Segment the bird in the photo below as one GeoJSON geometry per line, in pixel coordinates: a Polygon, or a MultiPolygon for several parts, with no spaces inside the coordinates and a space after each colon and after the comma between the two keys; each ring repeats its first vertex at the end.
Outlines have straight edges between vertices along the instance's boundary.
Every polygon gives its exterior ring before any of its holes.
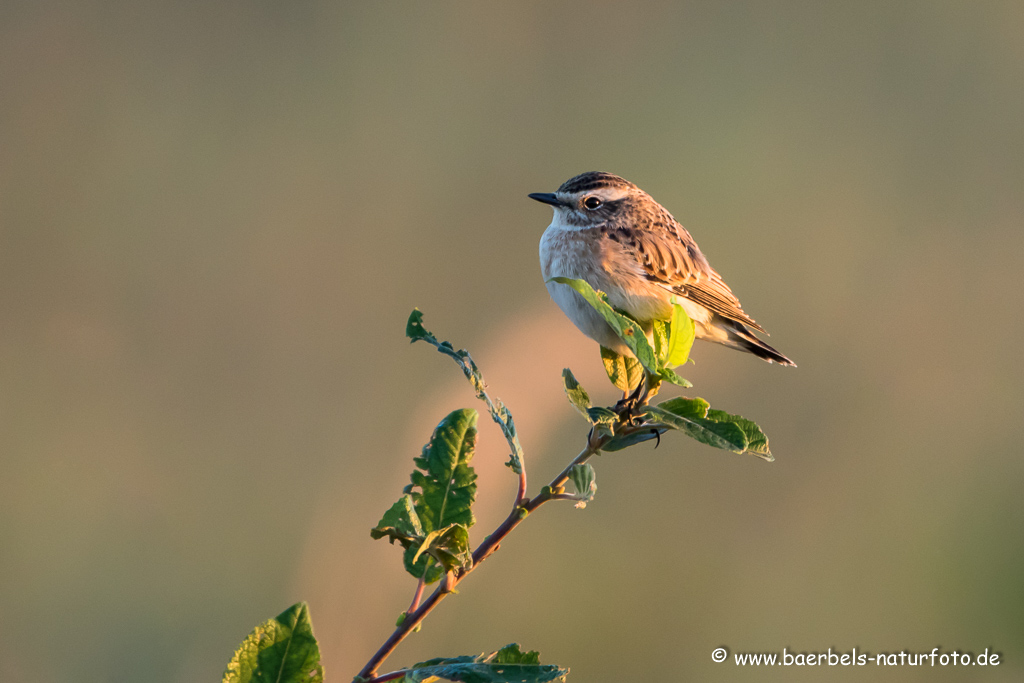
{"type": "Polygon", "coordinates": [[[650,337],[653,320],[670,320],[673,302],[679,303],[694,323],[695,338],[720,344],[784,366],[796,366],[790,359],[756,336],[755,332],[768,333],[743,310],[739,301],[717,271],[712,268],[688,231],[659,203],[636,185],[619,176],[603,172],[585,172],[566,181],[553,193],[531,193],[527,197],[553,207],[553,220],[541,237],[539,249],[541,271],[551,298],[579,330],[602,346],[623,356],[634,355],[599,314],[571,287],[551,280],[556,277],[585,280],[593,289],[604,292],[610,305],[636,319],[650,337]]]}

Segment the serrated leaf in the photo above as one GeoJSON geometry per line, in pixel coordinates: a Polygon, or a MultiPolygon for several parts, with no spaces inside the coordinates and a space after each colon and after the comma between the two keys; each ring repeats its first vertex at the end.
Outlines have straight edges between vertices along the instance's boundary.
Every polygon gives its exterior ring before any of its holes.
{"type": "Polygon", "coordinates": [[[371,529],[371,536],[375,539],[388,537],[391,543],[398,541],[405,547],[423,537],[425,533],[418,514],[415,509],[412,497],[407,494],[401,498],[385,513],[376,528],[371,529]]]}
{"type": "Polygon", "coordinates": [[[739,453],[745,452],[748,444],[746,436],[739,426],[731,422],[719,422],[705,418],[688,417],[676,414],[657,406],[649,406],[643,410],[645,417],[653,423],[664,425],[683,432],[700,442],[717,448],[739,453]]]}
{"type": "Polygon", "coordinates": [[[593,467],[588,463],[581,463],[573,466],[570,471],[570,478],[574,485],[578,502],[577,501],[576,508],[585,508],[587,504],[593,500],[597,490],[596,479],[596,474],[593,467]]]}
{"type": "Polygon", "coordinates": [[[377,539],[387,537],[393,544],[396,540],[405,547],[404,560],[406,570],[418,579],[422,577],[429,583],[437,581],[445,571],[456,566],[465,566],[471,561],[468,549],[468,533],[463,533],[476,522],[471,509],[476,493],[476,474],[470,464],[475,448],[478,414],[472,408],[453,411],[440,422],[419,457],[413,459],[417,467],[411,475],[411,484],[404,489],[406,494],[385,513],[377,527],[371,530],[371,536],[377,539]]]}
{"type": "Polygon", "coordinates": [[[588,417],[587,412],[591,405],[591,401],[585,389],[581,386],[572,373],[570,369],[566,368],[562,372],[565,393],[570,402],[584,417],[588,417]]]}
{"type": "Polygon", "coordinates": [[[513,664],[536,665],[540,664],[538,651],[532,651],[522,652],[518,643],[512,643],[505,646],[495,653],[494,662],[500,664],[513,664]]]}
{"type": "Polygon", "coordinates": [[[549,280],[571,287],[593,308],[599,313],[612,330],[632,352],[643,367],[656,376],[659,372],[660,366],[654,352],[642,328],[638,322],[615,310],[607,301],[607,296],[594,290],[585,280],[560,277],[555,277],[549,280]]]}
{"type": "Polygon", "coordinates": [[[470,527],[476,522],[471,510],[476,494],[476,475],[470,463],[473,457],[477,434],[478,412],[471,409],[461,409],[452,412],[442,420],[435,429],[429,442],[424,446],[421,456],[413,460],[418,468],[410,477],[415,490],[410,494],[424,529],[428,533],[455,523],[460,523],[470,527]]]}
{"type": "Polygon", "coordinates": [[[534,651],[522,653],[517,644],[511,644],[496,652],[481,655],[431,659],[414,665],[399,681],[406,683],[424,683],[440,679],[465,683],[547,683],[558,680],[564,680],[569,671],[553,665],[539,665],[539,654],[534,651]]]}
{"type": "Polygon", "coordinates": [[[673,310],[669,326],[669,338],[665,364],[671,367],[675,367],[686,363],[695,338],[695,326],[683,307],[673,301],[673,310]]]}
{"type": "Polygon", "coordinates": [[[624,356],[602,346],[601,355],[606,372],[612,384],[627,394],[634,390],[643,379],[643,369],[639,362],[634,357],[624,356]]]}
{"type": "Polygon", "coordinates": [[[745,418],[718,410],[708,410],[707,418],[721,423],[730,422],[738,426],[744,433],[748,441],[747,451],[763,458],[768,461],[775,461],[769,449],[768,438],[757,424],[745,418]]]}
{"type": "Polygon", "coordinates": [[[303,602],[294,605],[276,617],[257,626],[242,643],[229,663],[222,679],[222,683],[323,683],[324,674],[317,641],[313,633],[307,604],[303,602]]]}

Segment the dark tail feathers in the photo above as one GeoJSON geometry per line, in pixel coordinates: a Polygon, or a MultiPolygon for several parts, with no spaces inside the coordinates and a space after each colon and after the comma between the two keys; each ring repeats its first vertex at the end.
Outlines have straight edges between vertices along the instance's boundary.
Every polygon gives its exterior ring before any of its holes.
{"type": "Polygon", "coordinates": [[[774,362],[784,366],[791,366],[796,367],[795,363],[768,344],[758,338],[743,324],[729,320],[732,324],[725,327],[729,340],[722,342],[727,346],[748,352],[770,363],[774,362]]]}

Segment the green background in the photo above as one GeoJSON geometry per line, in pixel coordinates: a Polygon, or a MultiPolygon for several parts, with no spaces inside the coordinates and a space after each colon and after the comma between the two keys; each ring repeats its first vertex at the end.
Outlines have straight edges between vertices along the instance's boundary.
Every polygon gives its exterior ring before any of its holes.
{"type": "MultiPolygon", "coordinates": [[[[518,640],[582,681],[683,680],[1017,681],[1024,677],[1023,361],[1024,305],[1024,5],[1018,2],[484,3],[468,2],[3,2],[0,20],[0,678],[7,683],[214,681],[247,631],[300,599],[308,600],[330,680],[348,681],[386,636],[414,590],[396,549],[367,534],[395,499],[434,423],[455,407],[479,407],[451,361],[402,337],[409,310],[423,308],[428,329],[472,351],[492,389],[516,415],[535,491],[581,448],[586,427],[562,396],[560,369],[569,365],[597,400],[613,402],[596,349],[559,314],[540,281],[536,247],[551,211],[525,198],[587,169],[617,172],[649,191],[683,223],[796,370],[699,342],[684,373],[711,403],[764,425],[777,462],[719,452],[676,435],[597,460],[598,498],[584,511],[551,505],[530,520],[388,662],[396,667],[436,655],[476,654],[518,640]],[[999,668],[742,669],[710,660],[715,646],[735,651],[998,650],[999,668]]],[[[516,487],[499,430],[482,418],[477,541],[504,516],[516,487]]]]}

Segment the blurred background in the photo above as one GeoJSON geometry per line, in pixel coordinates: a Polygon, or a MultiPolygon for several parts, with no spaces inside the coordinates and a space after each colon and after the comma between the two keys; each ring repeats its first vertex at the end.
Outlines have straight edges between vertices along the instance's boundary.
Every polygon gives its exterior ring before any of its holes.
{"type": "MultiPolygon", "coordinates": [[[[525,198],[586,170],[613,171],[639,184],[675,214],[797,370],[699,342],[684,373],[713,405],[756,419],[770,436],[776,463],[715,451],[677,435],[596,461],[599,495],[585,511],[551,505],[525,525],[386,664],[385,671],[429,657],[489,651],[515,640],[573,671],[573,681],[678,680],[1016,681],[1024,679],[1023,366],[1018,342],[1024,332],[1024,5],[1018,2],[704,3],[3,2],[0,12],[0,678],[7,683],[214,681],[250,629],[299,600],[308,600],[330,681],[348,681],[389,633],[415,588],[395,549],[367,533],[397,496],[430,429],[452,408],[480,407],[452,362],[402,336],[410,309],[424,309],[428,329],[472,351],[492,389],[517,416],[534,489],[579,451],[587,429],[562,396],[559,371],[569,365],[598,401],[616,400],[592,345],[558,313],[540,281],[536,247],[551,210],[525,198]],[[716,646],[741,651],[997,650],[998,668],[742,669],[710,660],[716,646]]],[[[504,517],[516,489],[499,431],[484,418],[476,463],[481,479],[477,542],[504,517]]]]}

